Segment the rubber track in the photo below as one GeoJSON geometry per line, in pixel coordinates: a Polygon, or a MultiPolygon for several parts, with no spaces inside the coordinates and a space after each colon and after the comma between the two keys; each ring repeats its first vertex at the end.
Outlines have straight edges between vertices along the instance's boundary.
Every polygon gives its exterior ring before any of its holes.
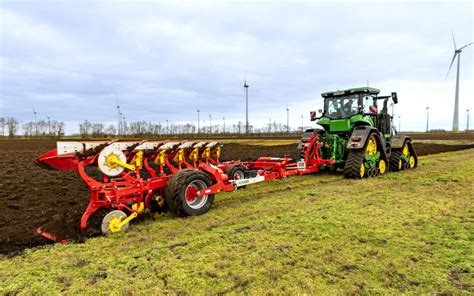
{"type": "Polygon", "coordinates": [[[209,187],[211,182],[209,178],[206,174],[202,172],[189,169],[183,169],[174,175],[169,181],[165,190],[165,198],[171,212],[180,217],[190,216],[190,214],[185,212],[182,206],[183,202],[181,196],[182,190],[193,180],[187,180],[190,178],[194,179],[197,174],[201,174],[209,187]]]}
{"type": "Polygon", "coordinates": [[[390,159],[389,167],[390,171],[399,171],[399,166],[398,168],[399,162],[400,158],[401,160],[402,154],[402,150],[400,149],[392,149],[390,159]]]}
{"type": "Polygon", "coordinates": [[[347,159],[345,163],[344,170],[345,176],[348,178],[361,178],[360,175],[360,167],[363,162],[365,155],[365,149],[361,149],[359,150],[350,150],[347,159]]]}

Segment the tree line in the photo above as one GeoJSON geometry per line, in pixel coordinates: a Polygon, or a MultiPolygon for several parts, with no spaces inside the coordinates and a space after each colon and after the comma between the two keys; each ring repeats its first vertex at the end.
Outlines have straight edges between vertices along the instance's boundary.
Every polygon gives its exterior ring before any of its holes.
{"type": "MultiPolygon", "coordinates": [[[[193,123],[178,124],[174,123],[166,123],[166,124],[147,122],[146,121],[122,122],[119,129],[113,124],[107,125],[103,123],[86,120],[79,124],[79,136],[86,138],[95,138],[115,136],[148,137],[159,137],[163,135],[198,134],[241,134],[245,133],[245,124],[242,122],[225,124],[207,124],[203,120],[199,128],[193,123]]],[[[15,136],[34,137],[60,137],[65,135],[65,123],[60,121],[52,120],[39,120],[35,122],[27,122],[21,123],[16,119],[12,117],[0,117],[0,130],[3,137],[7,136],[11,138],[15,136]]],[[[249,126],[250,133],[287,133],[287,126],[276,122],[274,122],[262,127],[249,126]]]]}
{"type": "MultiPolygon", "coordinates": [[[[198,127],[192,123],[179,124],[171,123],[162,124],[143,121],[138,121],[127,123],[122,121],[119,131],[116,125],[106,125],[102,123],[85,120],[84,122],[79,124],[79,135],[84,138],[97,138],[111,136],[151,137],[159,137],[163,135],[198,134],[241,134],[245,133],[245,125],[241,122],[226,125],[222,124],[207,125],[204,120],[198,131],[198,127]]],[[[249,127],[250,133],[286,133],[288,130],[287,126],[276,122],[273,122],[263,127],[257,128],[251,125],[249,127]]],[[[297,131],[301,131],[300,127],[297,131]]]]}
{"type": "Polygon", "coordinates": [[[20,123],[16,118],[10,117],[0,117],[0,129],[2,138],[3,137],[7,136],[12,138],[16,135],[21,135],[27,137],[59,137],[64,136],[65,130],[65,126],[64,122],[53,120],[41,120],[34,122],[30,122],[20,123]]]}

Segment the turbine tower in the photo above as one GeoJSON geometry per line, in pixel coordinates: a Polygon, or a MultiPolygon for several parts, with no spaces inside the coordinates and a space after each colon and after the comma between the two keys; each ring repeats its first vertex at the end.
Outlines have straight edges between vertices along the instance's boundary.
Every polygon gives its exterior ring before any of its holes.
{"type": "Polygon", "coordinates": [[[38,114],[33,106],[33,111],[35,123],[35,134],[37,137],[38,133],[38,129],[37,118],[37,114],[38,114]]]}
{"type": "Polygon", "coordinates": [[[460,60],[462,49],[463,49],[473,44],[472,42],[458,49],[455,42],[454,33],[452,32],[453,41],[454,47],[454,54],[450,65],[447,73],[446,80],[448,76],[451,68],[457,56],[457,70],[456,83],[455,98],[454,111],[453,122],[452,131],[456,131],[455,132],[459,131],[459,84],[460,64],[460,60]]]}
{"type": "Polygon", "coordinates": [[[121,128],[122,114],[120,110],[120,106],[119,105],[118,98],[116,102],[117,113],[118,121],[117,130],[117,134],[118,136],[121,135],[121,128]]]}
{"type": "Polygon", "coordinates": [[[249,128],[248,113],[248,89],[249,85],[246,83],[246,79],[245,77],[244,82],[243,88],[244,86],[246,93],[246,134],[250,133],[249,132],[249,128]]]}
{"type": "Polygon", "coordinates": [[[200,113],[199,106],[197,109],[198,121],[197,134],[199,134],[200,130],[200,113]]]}

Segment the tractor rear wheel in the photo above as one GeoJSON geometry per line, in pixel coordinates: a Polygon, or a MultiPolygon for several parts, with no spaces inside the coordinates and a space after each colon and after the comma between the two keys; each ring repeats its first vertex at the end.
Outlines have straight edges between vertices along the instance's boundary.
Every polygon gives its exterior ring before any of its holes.
{"type": "Polygon", "coordinates": [[[390,160],[390,169],[393,171],[398,171],[410,169],[417,167],[417,157],[413,147],[411,141],[407,140],[401,148],[396,149],[392,149],[390,160]]]}
{"type": "Polygon", "coordinates": [[[179,216],[187,216],[200,215],[206,213],[210,208],[214,199],[214,194],[203,195],[199,196],[198,192],[211,186],[212,182],[208,175],[200,171],[188,169],[183,169],[174,175],[169,181],[165,190],[166,202],[168,204],[170,211],[179,216]]]}

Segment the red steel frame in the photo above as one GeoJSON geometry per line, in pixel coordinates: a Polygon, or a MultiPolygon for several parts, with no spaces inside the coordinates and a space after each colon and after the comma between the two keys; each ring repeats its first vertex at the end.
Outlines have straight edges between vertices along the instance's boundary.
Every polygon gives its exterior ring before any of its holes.
{"type": "MultiPolygon", "coordinates": [[[[137,165],[134,171],[123,172],[119,177],[111,178],[104,175],[102,182],[98,181],[86,173],[85,167],[97,163],[99,150],[84,156],[74,154],[58,155],[56,149],[42,155],[34,162],[43,167],[64,170],[77,169],[81,177],[86,183],[90,190],[90,201],[80,221],[80,228],[83,232],[86,228],[88,220],[92,214],[102,207],[110,209],[125,210],[131,213],[137,211],[128,205],[144,203],[145,208],[149,206],[152,197],[158,195],[164,197],[164,191],[173,174],[177,173],[181,168],[189,168],[199,170],[206,173],[211,179],[214,185],[194,193],[198,196],[236,190],[236,185],[223,173],[231,164],[241,164],[246,170],[257,170],[257,176],[264,176],[264,181],[283,178],[288,176],[308,174],[318,172],[321,165],[334,164],[333,160],[322,159],[320,153],[320,143],[316,134],[305,145],[304,168],[299,167],[295,161],[287,157],[281,158],[261,157],[253,162],[245,162],[235,161],[219,162],[219,146],[206,153],[199,151],[200,159],[194,159],[190,164],[188,160],[193,152],[192,148],[182,151],[182,156],[176,165],[171,162],[179,151],[175,149],[166,154],[165,163],[160,163],[158,172],[147,163],[153,161],[158,157],[160,152],[158,148],[143,157],[143,167],[137,165]],[[149,179],[143,179],[140,175],[140,171],[144,168],[149,173],[149,179]],[[166,168],[171,174],[165,173],[166,168]]],[[[53,235],[38,229],[38,233],[61,242],[53,235]]],[[[128,151],[127,160],[131,160],[137,151],[128,151]]]]}

